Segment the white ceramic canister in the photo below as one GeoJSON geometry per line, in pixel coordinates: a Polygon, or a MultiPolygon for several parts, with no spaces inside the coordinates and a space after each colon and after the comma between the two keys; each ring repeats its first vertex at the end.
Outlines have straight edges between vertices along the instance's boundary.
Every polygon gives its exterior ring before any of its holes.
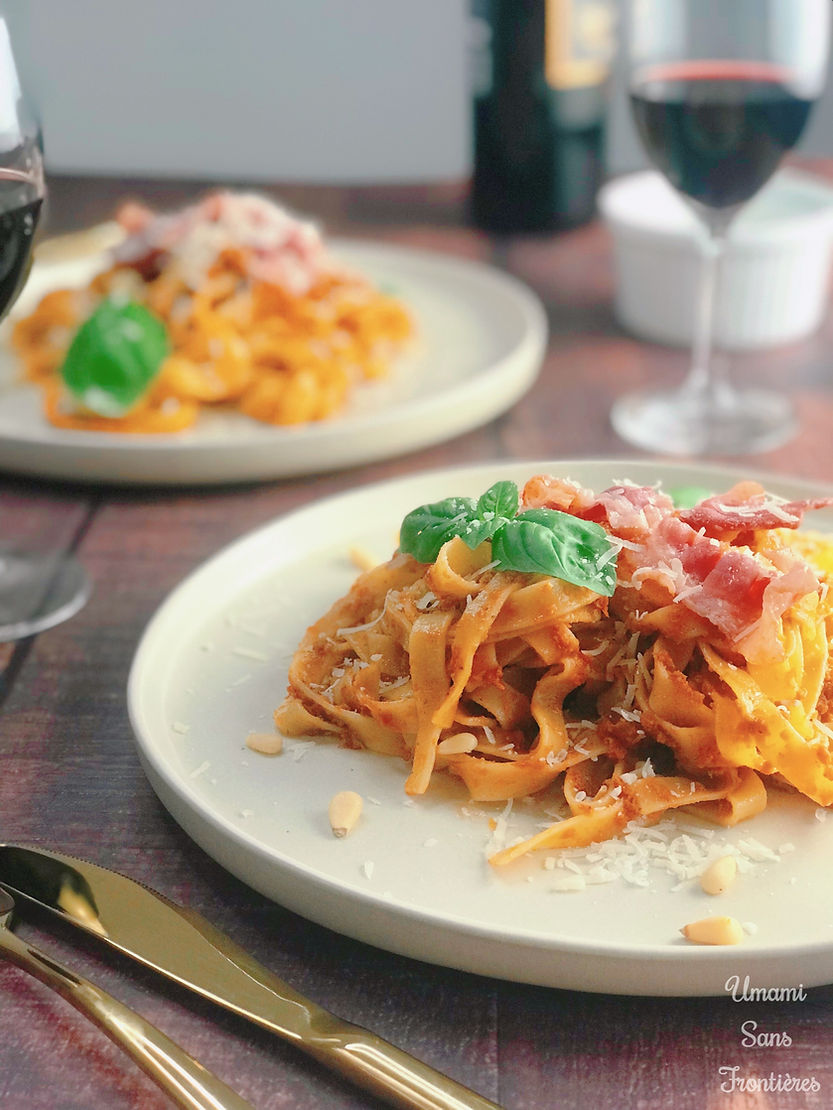
{"type": "MultiPolygon", "coordinates": [[[[798,340],[816,330],[828,309],[831,250],[833,246],[833,188],[822,180],[792,169],[782,169],[739,215],[730,228],[717,297],[715,337],[719,346],[735,350],[763,348],[798,340]]],[[[691,344],[700,264],[698,238],[706,234],[692,210],[657,171],[646,171],[613,179],[602,188],[599,199],[600,213],[612,232],[616,276],[615,313],[622,325],[642,338],[675,345],[691,344]]]]}

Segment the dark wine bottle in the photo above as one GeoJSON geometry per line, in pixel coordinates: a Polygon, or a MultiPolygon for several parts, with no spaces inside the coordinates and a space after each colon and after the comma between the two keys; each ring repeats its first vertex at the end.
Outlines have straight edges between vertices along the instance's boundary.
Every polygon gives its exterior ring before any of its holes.
{"type": "Polygon", "coordinates": [[[471,217],[478,226],[498,232],[554,230],[578,225],[592,218],[602,174],[607,82],[613,48],[613,0],[472,0],[472,67],[474,166],[471,194],[471,217]]]}

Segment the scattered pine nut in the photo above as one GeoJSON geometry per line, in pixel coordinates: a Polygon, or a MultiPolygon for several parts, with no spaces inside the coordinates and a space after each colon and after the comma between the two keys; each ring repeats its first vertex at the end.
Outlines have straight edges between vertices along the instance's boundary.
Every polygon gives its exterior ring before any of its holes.
{"type": "Polygon", "coordinates": [[[447,738],[439,742],[436,749],[438,754],[447,755],[464,754],[473,751],[477,746],[478,742],[476,737],[471,732],[461,732],[447,738]]]}
{"type": "Polygon", "coordinates": [[[328,814],[333,833],[337,838],[343,838],[352,830],[358,820],[362,810],[363,802],[361,796],[352,791],[342,791],[333,796],[329,804],[328,814]]]}
{"type": "Polygon", "coordinates": [[[733,883],[737,875],[737,862],[734,856],[728,855],[714,860],[705,870],[700,877],[700,884],[704,892],[711,895],[723,894],[733,883]]]}
{"type": "Polygon", "coordinates": [[[246,746],[253,751],[266,755],[276,755],[281,753],[283,749],[283,736],[278,733],[253,732],[248,734],[246,741],[246,746]]]}
{"type": "Polygon", "coordinates": [[[354,565],[361,571],[368,571],[373,569],[380,564],[381,560],[372,552],[367,548],[361,545],[352,545],[349,550],[349,556],[354,565]]]}
{"type": "Polygon", "coordinates": [[[693,943],[705,945],[734,945],[739,943],[743,936],[743,928],[736,919],[726,916],[717,916],[703,919],[685,926],[680,931],[685,938],[693,943]]]}

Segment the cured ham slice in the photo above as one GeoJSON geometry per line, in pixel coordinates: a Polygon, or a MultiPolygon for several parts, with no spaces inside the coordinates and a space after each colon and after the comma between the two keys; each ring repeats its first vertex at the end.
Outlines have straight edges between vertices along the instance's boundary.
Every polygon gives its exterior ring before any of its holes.
{"type": "Polygon", "coordinates": [[[800,500],[784,501],[767,494],[758,484],[745,482],[735,487],[724,494],[705,499],[695,506],[679,513],[679,518],[689,524],[696,530],[704,529],[706,535],[721,539],[730,539],[740,533],[744,532],[777,528],[798,528],[806,511],[833,506],[833,498],[827,497],[800,500]]]}
{"type": "Polygon", "coordinates": [[[595,502],[595,495],[569,479],[545,475],[538,475],[529,479],[522,490],[521,504],[524,509],[544,507],[560,511],[576,514],[595,502]]]}
{"type": "Polygon", "coordinates": [[[675,511],[671,498],[660,490],[653,487],[630,485],[613,486],[599,494],[595,502],[576,514],[587,520],[602,524],[615,535],[632,542],[645,540],[660,523],[675,511]]]}
{"type": "Polygon", "coordinates": [[[833,499],[826,498],[781,502],[769,496],[758,483],[744,482],[724,494],[704,500],[692,509],[677,512],[670,497],[656,488],[622,484],[609,488],[592,499],[585,492],[562,480],[537,478],[528,484],[523,496],[601,524],[624,545],[619,557],[619,577],[638,587],[650,579],[664,587],[672,600],[707,620],[733,644],[741,645],[748,658],[770,658],[777,643],[777,622],[786,611],[802,597],[820,588],[816,574],[801,560],[789,559],[776,563],[744,547],[727,544],[742,533],[764,528],[797,527],[807,510],[833,505],[833,499]]]}
{"type": "Polygon", "coordinates": [[[648,580],[660,584],[673,600],[709,622],[732,643],[741,646],[748,659],[770,658],[777,647],[777,621],[800,598],[819,589],[819,582],[813,570],[800,559],[788,557],[774,561],[742,545],[730,546],[739,536],[762,529],[798,527],[805,512],[833,505],[833,498],[782,501],[771,496],[756,482],[742,482],[723,494],[702,500],[695,508],[678,511],[668,495],[653,487],[621,484],[595,495],[563,479],[537,476],[529,481],[523,492],[524,505],[556,508],[602,525],[623,547],[619,557],[619,579],[638,587],[648,580]]]}

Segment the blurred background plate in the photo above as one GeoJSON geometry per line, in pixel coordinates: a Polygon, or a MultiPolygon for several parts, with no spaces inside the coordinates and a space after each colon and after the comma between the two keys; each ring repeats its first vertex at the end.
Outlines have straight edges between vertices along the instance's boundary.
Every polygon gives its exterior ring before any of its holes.
{"type": "MultiPolygon", "coordinates": [[[[6,342],[0,351],[0,468],[36,476],[124,484],[210,484],[279,478],[376,461],[440,442],[484,424],[507,409],[532,386],[542,361],[547,329],[544,311],[536,296],[523,284],[485,265],[450,256],[391,245],[332,240],[332,253],[363,273],[385,291],[401,299],[416,320],[416,343],[396,364],[389,378],[359,388],[344,413],[328,421],[297,427],[271,427],[234,413],[220,412],[204,414],[193,429],[173,435],[119,435],[56,429],[42,416],[40,391],[19,381],[19,367],[6,342]]],[[[49,288],[85,284],[102,265],[101,257],[36,264],[15,314],[26,313],[49,288]]]]}

